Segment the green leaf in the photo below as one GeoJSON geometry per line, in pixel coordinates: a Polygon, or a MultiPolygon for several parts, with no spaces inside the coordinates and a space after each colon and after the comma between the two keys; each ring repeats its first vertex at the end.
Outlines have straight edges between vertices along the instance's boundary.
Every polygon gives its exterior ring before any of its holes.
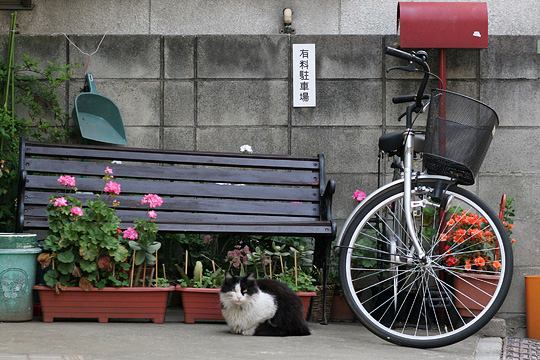
{"type": "Polygon", "coordinates": [[[94,262],[83,260],[81,260],[80,263],[80,267],[82,271],[87,273],[91,273],[97,270],[97,264],[94,262]]]}
{"type": "Polygon", "coordinates": [[[58,281],[58,272],[55,270],[51,270],[53,269],[49,270],[44,274],[44,280],[47,286],[52,287],[54,287],[58,281]]]}
{"type": "Polygon", "coordinates": [[[137,252],[136,251],[135,258],[135,265],[141,265],[144,261],[146,257],[145,252],[141,251],[137,252]]]}
{"type": "Polygon", "coordinates": [[[59,261],[62,263],[71,263],[74,261],[75,257],[72,250],[70,248],[69,250],[62,252],[58,253],[57,256],[58,261],[59,261]]]}
{"type": "Polygon", "coordinates": [[[146,251],[150,253],[154,253],[161,248],[161,243],[157,242],[154,242],[147,247],[146,251]]]}
{"type": "Polygon", "coordinates": [[[148,265],[154,265],[156,260],[156,257],[151,253],[146,253],[146,261],[148,265]]]}
{"type": "Polygon", "coordinates": [[[59,263],[57,267],[58,271],[62,274],[65,275],[70,275],[74,268],[74,264],[72,263],[59,263]]]}
{"type": "Polygon", "coordinates": [[[139,243],[135,241],[132,241],[132,240],[128,242],[129,246],[132,250],[139,251],[142,249],[139,243]]]}

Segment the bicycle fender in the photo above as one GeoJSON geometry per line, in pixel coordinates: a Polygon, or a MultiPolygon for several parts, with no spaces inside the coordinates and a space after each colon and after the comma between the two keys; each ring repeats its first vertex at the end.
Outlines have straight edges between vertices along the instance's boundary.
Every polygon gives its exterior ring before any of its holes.
{"type": "MultiPolygon", "coordinates": [[[[336,242],[335,249],[339,249],[342,244],[342,239],[345,233],[348,229],[352,220],[355,216],[369,201],[380,193],[393,186],[400,183],[404,182],[403,178],[389,183],[379,188],[370,194],[362,201],[356,206],[346,220],[340,232],[336,242]]],[[[425,174],[417,177],[414,179],[434,179],[450,181],[453,179],[445,176],[435,175],[429,175],[425,174]]]]}

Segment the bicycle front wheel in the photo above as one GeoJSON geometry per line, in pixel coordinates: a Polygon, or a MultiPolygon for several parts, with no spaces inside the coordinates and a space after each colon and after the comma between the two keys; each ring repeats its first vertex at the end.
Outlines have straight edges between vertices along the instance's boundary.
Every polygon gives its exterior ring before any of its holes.
{"type": "Polygon", "coordinates": [[[349,305],[367,328],[380,337],[400,345],[423,348],[445,346],[464,339],[482,328],[494,315],[502,304],[510,286],[512,274],[512,250],[504,226],[489,207],[475,195],[444,180],[424,178],[415,181],[412,187],[413,214],[415,230],[426,254],[426,259],[420,259],[417,255],[405,222],[403,202],[403,183],[395,184],[369,200],[350,222],[343,235],[340,253],[340,273],[343,289],[349,305]]]}

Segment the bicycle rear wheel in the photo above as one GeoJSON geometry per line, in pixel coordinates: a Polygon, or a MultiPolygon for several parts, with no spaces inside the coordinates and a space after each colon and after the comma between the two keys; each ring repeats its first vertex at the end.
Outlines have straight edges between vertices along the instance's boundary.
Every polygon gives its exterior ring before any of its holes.
{"type": "Polygon", "coordinates": [[[416,233],[422,244],[427,256],[424,262],[417,256],[406,226],[403,207],[403,183],[395,184],[367,201],[351,221],[343,234],[340,257],[340,276],[345,295],[352,309],[367,328],[377,335],[396,344],[422,348],[445,346],[464,339],[482,328],[494,315],[502,304],[510,286],[512,274],[512,251],[505,229],[492,210],[475,195],[444,180],[423,178],[414,182],[412,188],[413,214],[416,233]]]}

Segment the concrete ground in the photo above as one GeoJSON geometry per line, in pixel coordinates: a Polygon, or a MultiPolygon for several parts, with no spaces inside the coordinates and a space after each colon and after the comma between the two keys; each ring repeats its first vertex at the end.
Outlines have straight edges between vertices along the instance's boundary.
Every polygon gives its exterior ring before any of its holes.
{"type": "Polygon", "coordinates": [[[266,337],[247,337],[229,334],[225,324],[215,323],[201,323],[190,325],[175,321],[169,321],[161,325],[149,323],[121,322],[108,323],[59,321],[54,323],[43,323],[39,321],[21,323],[0,323],[0,360],[58,360],[62,359],[77,360],[149,359],[153,360],[170,359],[297,359],[355,359],[398,360],[439,359],[459,360],[464,359],[485,360],[500,359],[502,344],[501,338],[483,338],[474,336],[454,345],[442,348],[425,350],[399,347],[379,339],[358,323],[335,323],[325,326],[310,322],[313,335],[306,337],[272,338],[266,337]]]}

